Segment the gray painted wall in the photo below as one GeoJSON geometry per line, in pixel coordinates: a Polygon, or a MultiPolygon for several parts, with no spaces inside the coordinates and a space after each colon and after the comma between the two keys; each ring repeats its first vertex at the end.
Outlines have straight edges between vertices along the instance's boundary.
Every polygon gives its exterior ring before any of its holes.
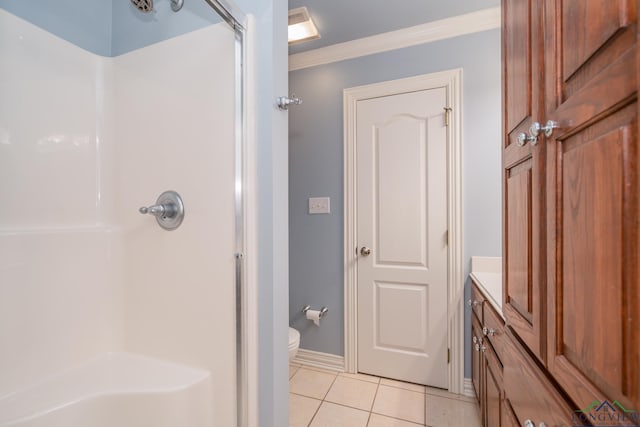
{"type": "MultiPolygon", "coordinates": [[[[301,331],[301,348],[338,355],[344,355],[343,236],[343,89],[368,84],[456,68],[463,68],[463,194],[465,278],[469,274],[471,255],[501,256],[501,190],[500,173],[501,157],[500,142],[501,108],[500,31],[497,29],[422,45],[291,72],[289,76],[289,89],[304,100],[303,105],[292,108],[289,114],[289,217],[290,221],[289,298],[290,325],[301,331]],[[331,215],[308,215],[307,198],[318,196],[331,196],[331,215]],[[330,311],[319,328],[304,318],[300,311],[305,304],[315,307],[328,306],[330,311]]],[[[465,376],[470,374],[470,350],[465,348],[465,376]]],[[[470,317],[467,310],[465,342],[469,342],[470,317]]]]}
{"type": "Polygon", "coordinates": [[[104,56],[110,56],[111,48],[112,14],[112,2],[101,0],[26,0],[0,0],[0,7],[15,15],[88,51],[104,56]]]}
{"type": "Polygon", "coordinates": [[[171,10],[169,1],[156,0],[153,13],[141,13],[127,0],[85,0],[81,1],[75,0],[0,0],[0,7],[81,48],[102,56],[116,56],[196,30],[221,21],[216,12],[203,0],[185,1],[183,9],[176,13],[171,10]]]}

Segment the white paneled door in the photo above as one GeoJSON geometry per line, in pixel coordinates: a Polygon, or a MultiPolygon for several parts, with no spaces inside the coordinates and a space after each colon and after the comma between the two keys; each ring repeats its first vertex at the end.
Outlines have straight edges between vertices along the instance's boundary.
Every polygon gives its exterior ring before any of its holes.
{"type": "Polygon", "coordinates": [[[436,88],[357,101],[356,120],[358,283],[358,371],[448,389],[447,344],[447,130],[444,108],[447,104],[446,88],[436,88]]]}

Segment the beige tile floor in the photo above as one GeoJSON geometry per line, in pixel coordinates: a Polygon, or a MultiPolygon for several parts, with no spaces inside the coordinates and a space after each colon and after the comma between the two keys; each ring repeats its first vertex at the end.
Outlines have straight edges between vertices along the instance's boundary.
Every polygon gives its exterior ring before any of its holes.
{"type": "Polygon", "coordinates": [[[368,375],[339,373],[312,367],[290,364],[290,402],[289,427],[413,427],[418,426],[441,427],[480,427],[479,409],[474,399],[463,396],[451,394],[442,390],[368,375]]]}

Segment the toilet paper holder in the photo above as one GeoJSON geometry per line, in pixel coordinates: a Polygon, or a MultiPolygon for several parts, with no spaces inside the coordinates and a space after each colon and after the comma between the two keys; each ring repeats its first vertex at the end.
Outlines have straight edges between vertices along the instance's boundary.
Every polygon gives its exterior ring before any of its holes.
{"type": "MultiPolygon", "coordinates": [[[[321,319],[325,316],[328,311],[328,308],[326,307],[322,307],[320,311],[319,317],[321,319]]],[[[311,305],[307,305],[302,309],[302,313],[305,314],[311,309],[311,305]]]]}

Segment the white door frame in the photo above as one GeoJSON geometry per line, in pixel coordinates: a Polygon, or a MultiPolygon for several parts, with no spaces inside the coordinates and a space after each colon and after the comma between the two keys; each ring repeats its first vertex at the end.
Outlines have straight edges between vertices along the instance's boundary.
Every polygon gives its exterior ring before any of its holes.
{"type": "Polygon", "coordinates": [[[356,144],[356,110],[358,101],[401,93],[440,88],[446,88],[448,108],[451,108],[450,117],[450,124],[447,130],[447,195],[448,199],[447,214],[449,243],[448,248],[448,300],[447,304],[448,330],[447,343],[451,353],[449,368],[449,392],[462,394],[464,390],[464,289],[462,223],[462,136],[461,128],[462,90],[462,68],[351,88],[343,90],[344,114],[344,204],[345,208],[344,269],[345,331],[345,371],[353,373],[357,372],[357,260],[356,251],[357,243],[356,144]]]}

